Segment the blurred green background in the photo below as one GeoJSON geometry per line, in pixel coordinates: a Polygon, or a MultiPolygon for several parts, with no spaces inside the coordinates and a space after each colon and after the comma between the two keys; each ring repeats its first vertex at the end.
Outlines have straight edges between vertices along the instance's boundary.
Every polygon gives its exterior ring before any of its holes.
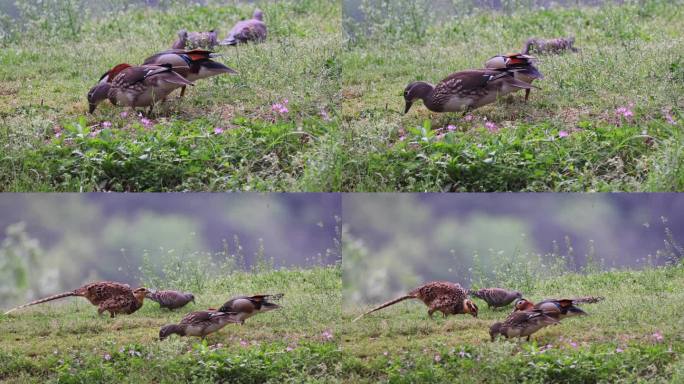
{"type": "Polygon", "coordinates": [[[582,273],[621,268],[638,268],[675,262],[684,256],[680,242],[684,236],[684,195],[672,194],[490,194],[347,194],[343,196],[343,273],[346,304],[355,304],[383,301],[430,280],[447,280],[461,283],[465,287],[495,284],[521,289],[531,286],[531,280],[567,273],[582,273]]]}
{"type": "MultiPolygon", "coordinates": [[[[147,283],[167,284],[166,288],[185,288],[189,278],[197,280],[212,278],[209,274],[227,274],[236,270],[336,264],[340,262],[340,196],[331,194],[147,194],[0,194],[0,306],[4,307],[40,296],[73,289],[86,282],[101,280],[115,280],[132,284],[147,283]]],[[[193,287],[202,286],[195,281],[193,287]]]]}

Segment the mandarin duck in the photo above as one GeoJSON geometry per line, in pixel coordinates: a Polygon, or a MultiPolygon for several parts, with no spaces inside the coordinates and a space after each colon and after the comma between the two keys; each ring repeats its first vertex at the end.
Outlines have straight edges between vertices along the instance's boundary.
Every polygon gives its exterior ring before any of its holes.
{"type": "Polygon", "coordinates": [[[502,335],[507,338],[518,337],[527,337],[528,342],[532,334],[549,325],[558,324],[560,321],[541,310],[530,310],[532,311],[513,312],[502,322],[497,322],[492,325],[489,331],[492,343],[498,335],[502,335]]]}
{"type": "MultiPolygon", "coordinates": [[[[170,64],[175,72],[182,76],[190,82],[226,73],[231,74],[237,74],[237,72],[221,63],[211,60],[216,55],[210,51],[197,49],[193,50],[172,49],[157,53],[145,59],[143,65],[157,65],[170,64]]],[[[186,87],[182,85],[181,90],[181,97],[184,95],[186,87]]]]}
{"type": "Polygon", "coordinates": [[[568,317],[588,314],[574,304],[580,303],[595,303],[603,300],[603,297],[595,297],[591,296],[587,297],[568,299],[548,299],[541,301],[536,304],[526,299],[521,299],[516,301],[514,311],[519,311],[542,310],[547,314],[555,318],[561,319],[568,317]]]}
{"type": "Polygon", "coordinates": [[[173,334],[177,334],[180,336],[195,336],[203,339],[210,334],[218,331],[230,323],[239,323],[235,313],[230,313],[208,310],[202,311],[191,312],[182,319],[179,324],[169,324],[162,327],[159,332],[159,339],[163,340],[173,334]]]}
{"type": "Polygon", "coordinates": [[[489,308],[493,307],[496,308],[503,307],[508,305],[517,299],[522,299],[522,293],[515,291],[510,291],[500,288],[484,288],[475,291],[473,290],[469,290],[469,295],[483,300],[487,303],[489,308]]]}
{"type": "Polygon", "coordinates": [[[428,314],[431,319],[434,312],[438,311],[442,312],[443,316],[458,314],[470,314],[476,318],[478,314],[478,308],[467,296],[468,292],[457,283],[438,281],[425,284],[410,291],[408,294],[387,302],[364,313],[355,318],[353,322],[357,321],[362,317],[371,313],[395,304],[408,299],[420,299],[428,308],[428,314]]]}
{"type": "MultiPolygon", "coordinates": [[[[534,80],[544,78],[542,73],[538,70],[534,64],[535,57],[524,54],[515,53],[511,54],[494,56],[485,62],[485,68],[505,72],[512,73],[515,79],[531,85],[534,80]]],[[[531,90],[530,88],[525,88],[525,101],[527,101],[531,90]]]]}
{"type": "Polygon", "coordinates": [[[58,294],[34,301],[17,307],[5,312],[5,315],[23,308],[52,301],[66,297],[76,296],[86,298],[93,305],[98,306],[98,316],[107,311],[112,318],[119,314],[132,314],[142,307],[146,295],[148,291],[143,287],[133,290],[129,285],[116,282],[105,281],[87,284],[75,290],[58,294]]]}
{"type": "Polygon", "coordinates": [[[428,110],[435,112],[451,112],[462,111],[467,112],[493,102],[498,98],[522,89],[530,90],[533,86],[514,77],[512,72],[484,69],[482,70],[469,70],[453,73],[441,81],[435,86],[426,82],[418,81],[408,84],[404,91],[405,107],[406,114],[416,100],[422,99],[428,110]]]}
{"type": "Polygon", "coordinates": [[[270,302],[269,299],[276,300],[282,298],[285,294],[275,294],[271,295],[239,296],[231,299],[222,305],[219,311],[235,313],[238,320],[242,325],[246,319],[259,313],[265,312],[280,308],[280,305],[270,302]]]}
{"type": "Polygon", "coordinates": [[[170,92],[180,87],[195,84],[172,70],[172,64],[132,66],[125,64],[119,64],[102,76],[100,82],[88,92],[89,112],[92,113],[100,102],[107,98],[115,105],[121,104],[133,108],[150,106],[150,114],[155,103],[166,98],[170,92]]]}
{"type": "Polygon", "coordinates": [[[255,9],[252,19],[239,21],[234,26],[230,31],[228,35],[224,40],[219,43],[222,45],[236,45],[249,42],[263,42],[267,37],[267,29],[266,25],[263,21],[263,12],[259,9],[255,9]]]}

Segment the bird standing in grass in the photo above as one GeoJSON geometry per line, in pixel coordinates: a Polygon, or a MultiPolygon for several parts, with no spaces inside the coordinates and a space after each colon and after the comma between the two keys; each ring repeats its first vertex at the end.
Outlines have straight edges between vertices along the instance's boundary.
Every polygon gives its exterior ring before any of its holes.
{"type": "Polygon", "coordinates": [[[405,107],[404,114],[408,112],[415,101],[422,100],[427,109],[434,112],[457,112],[462,111],[467,112],[493,102],[498,98],[523,89],[528,90],[535,87],[529,83],[516,79],[513,72],[487,69],[480,70],[469,70],[453,73],[434,86],[426,82],[418,81],[408,84],[404,91],[405,107]]]}
{"type": "Polygon", "coordinates": [[[150,106],[148,114],[152,112],[153,105],[157,102],[166,98],[170,92],[180,87],[195,84],[172,70],[172,64],[132,66],[124,63],[116,66],[102,76],[99,83],[88,92],[89,112],[93,113],[98,104],[108,98],[115,105],[121,104],[133,108],[150,106]]]}
{"type": "Polygon", "coordinates": [[[181,308],[188,304],[190,302],[195,302],[195,296],[191,293],[186,293],[170,290],[162,290],[160,291],[149,291],[146,296],[149,299],[156,302],[160,304],[160,308],[167,308],[170,310],[181,308]]]}
{"type": "Polygon", "coordinates": [[[252,19],[239,21],[234,26],[224,40],[220,42],[220,45],[236,45],[251,42],[261,42],[265,40],[267,36],[267,27],[263,20],[263,12],[259,9],[255,9],[252,19]]]}
{"type": "Polygon", "coordinates": [[[73,291],[65,292],[25,304],[5,312],[6,315],[19,309],[59,299],[66,297],[77,296],[86,298],[91,304],[98,306],[98,316],[105,312],[109,312],[112,318],[119,314],[132,314],[142,307],[145,298],[148,291],[143,287],[132,290],[129,285],[116,282],[105,281],[87,284],[73,291]]]}
{"type": "Polygon", "coordinates": [[[483,300],[487,303],[489,308],[493,307],[496,308],[507,306],[514,301],[522,298],[522,293],[515,291],[510,291],[500,288],[485,288],[474,291],[475,290],[469,290],[469,295],[483,300]]]}
{"type": "MultiPolygon", "coordinates": [[[[511,54],[494,56],[485,62],[485,68],[495,70],[504,73],[512,73],[515,79],[531,85],[534,80],[544,78],[543,74],[538,70],[534,64],[535,58],[526,54],[515,53],[511,54]]],[[[527,88],[525,91],[525,100],[527,103],[531,89],[527,88]]]]}
{"type": "Polygon", "coordinates": [[[185,316],[179,324],[171,324],[163,326],[160,330],[158,339],[163,340],[174,333],[180,336],[194,336],[204,338],[208,335],[221,329],[230,323],[238,323],[237,313],[230,313],[210,310],[208,311],[200,311],[192,312],[185,316]]]}
{"type": "Polygon", "coordinates": [[[235,313],[237,318],[242,325],[246,319],[262,312],[265,312],[280,308],[279,305],[269,301],[270,300],[277,300],[283,297],[285,294],[268,294],[264,295],[244,296],[235,297],[226,302],[219,310],[221,312],[235,313]]]}
{"type": "MultiPolygon", "coordinates": [[[[172,49],[157,53],[145,59],[142,65],[171,65],[174,72],[191,82],[222,74],[237,74],[237,71],[211,59],[217,55],[210,51],[197,49],[193,50],[172,49]]],[[[184,95],[186,87],[184,84],[181,88],[181,97],[184,95]]]]}
{"type": "Polygon", "coordinates": [[[526,299],[521,299],[515,302],[515,311],[520,311],[543,310],[545,314],[549,315],[555,318],[560,319],[573,316],[586,315],[587,313],[575,305],[578,303],[595,303],[603,300],[603,297],[599,297],[589,296],[590,297],[585,297],[570,299],[547,299],[537,303],[536,304],[526,299]]]}
{"type": "Polygon", "coordinates": [[[189,32],[182,28],[178,33],[179,39],[174,42],[172,49],[197,49],[199,48],[212,50],[218,43],[218,38],[217,40],[218,32],[215,30],[211,30],[207,32],[189,32]]]}
{"type": "Polygon", "coordinates": [[[369,311],[364,313],[353,320],[353,323],[366,315],[408,299],[418,299],[428,306],[428,314],[431,319],[434,312],[441,311],[444,317],[451,314],[470,314],[476,318],[478,313],[478,308],[467,296],[468,292],[457,283],[438,281],[425,284],[412,290],[408,294],[387,302],[369,311]]]}
{"type": "Polygon", "coordinates": [[[492,325],[489,331],[492,343],[498,335],[502,335],[507,338],[518,337],[527,337],[528,342],[532,334],[549,325],[558,324],[560,321],[541,310],[533,310],[529,311],[512,312],[503,322],[497,322],[492,325]]]}

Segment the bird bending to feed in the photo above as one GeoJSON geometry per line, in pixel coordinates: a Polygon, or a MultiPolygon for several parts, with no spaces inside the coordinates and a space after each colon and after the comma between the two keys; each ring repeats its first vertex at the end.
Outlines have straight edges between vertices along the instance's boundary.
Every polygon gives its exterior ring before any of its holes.
{"type": "Polygon", "coordinates": [[[263,21],[263,12],[259,9],[255,9],[252,19],[240,21],[236,23],[227,36],[220,44],[223,45],[235,45],[250,42],[250,41],[257,42],[261,42],[265,40],[267,36],[267,29],[266,25],[263,21]]]}
{"type": "Polygon", "coordinates": [[[170,92],[180,87],[194,84],[172,70],[172,64],[132,66],[125,64],[119,64],[106,73],[101,77],[100,82],[91,89],[88,94],[89,112],[92,113],[96,108],[98,104],[108,98],[115,105],[121,104],[133,108],[150,106],[149,114],[151,113],[154,103],[167,97],[170,92]]]}
{"type": "Polygon", "coordinates": [[[484,288],[475,291],[473,290],[469,290],[469,295],[483,300],[487,303],[489,308],[493,307],[496,308],[503,307],[508,305],[517,299],[522,299],[522,293],[515,291],[510,291],[500,288],[484,288]]]}
{"type": "Polygon", "coordinates": [[[241,296],[235,297],[226,302],[219,310],[221,312],[227,312],[236,313],[236,317],[241,324],[248,318],[262,312],[265,312],[280,308],[279,305],[271,302],[268,300],[277,300],[283,297],[285,294],[265,294],[267,295],[241,296]]]}
{"type": "Polygon", "coordinates": [[[73,291],[66,292],[41,299],[22,305],[5,312],[5,315],[22,308],[47,302],[70,296],[78,296],[86,298],[92,304],[98,306],[98,316],[105,312],[109,312],[112,319],[117,314],[132,314],[142,307],[146,295],[148,291],[143,287],[132,290],[129,285],[116,282],[105,281],[87,284],[73,291]]]}
{"type": "Polygon", "coordinates": [[[457,283],[439,281],[425,284],[412,290],[408,294],[387,302],[369,311],[362,314],[353,320],[353,323],[366,315],[408,299],[418,299],[428,306],[428,314],[431,319],[434,312],[441,311],[444,317],[450,314],[470,314],[476,318],[478,313],[478,308],[467,296],[468,292],[457,283]]]}
{"type": "Polygon", "coordinates": [[[210,334],[216,332],[225,326],[230,323],[238,323],[237,314],[217,311],[198,311],[190,313],[183,318],[179,324],[171,324],[163,326],[160,330],[158,339],[163,340],[172,334],[177,334],[180,336],[194,336],[204,338],[210,334]]]}
{"type": "MultiPolygon", "coordinates": [[[[516,53],[495,56],[485,61],[485,68],[505,72],[512,73],[515,79],[531,85],[534,80],[544,78],[543,74],[534,66],[535,57],[524,54],[516,53]]],[[[530,93],[530,88],[525,89],[525,101],[527,101],[530,93]]]]}
{"type": "Polygon", "coordinates": [[[516,337],[527,337],[528,342],[531,335],[546,326],[559,323],[559,321],[546,313],[542,310],[533,310],[531,311],[513,312],[502,322],[497,322],[492,325],[489,331],[492,343],[498,335],[502,335],[507,338],[516,337]]]}
{"type": "Polygon", "coordinates": [[[211,30],[207,32],[189,32],[182,28],[178,33],[179,39],[174,42],[172,49],[193,49],[202,48],[212,50],[218,43],[218,32],[215,30],[211,30]]]}
{"type": "Polygon", "coordinates": [[[485,69],[480,70],[469,70],[453,73],[434,86],[426,82],[418,81],[408,84],[404,91],[405,107],[406,114],[416,100],[422,99],[427,109],[434,112],[446,112],[469,111],[493,102],[498,98],[522,89],[528,90],[535,87],[530,84],[515,78],[513,72],[485,69]]]}
{"type": "Polygon", "coordinates": [[[183,307],[192,301],[194,304],[195,300],[193,293],[186,293],[170,290],[164,290],[158,291],[149,291],[145,297],[160,304],[160,308],[167,308],[170,310],[178,309],[183,307]]]}
{"type": "Polygon", "coordinates": [[[558,319],[562,319],[568,317],[588,314],[574,304],[580,303],[595,303],[603,300],[603,297],[598,297],[588,296],[590,297],[585,297],[569,299],[546,299],[535,304],[527,299],[521,299],[515,302],[515,311],[520,311],[543,310],[545,314],[558,319]]]}
{"type": "Polygon", "coordinates": [[[579,50],[574,47],[575,39],[572,35],[569,37],[563,38],[547,39],[531,38],[527,40],[522,51],[523,54],[527,54],[532,52],[537,53],[546,53],[557,54],[566,51],[578,52],[579,50]]]}
{"type": "MultiPolygon", "coordinates": [[[[226,73],[231,74],[237,74],[237,72],[221,63],[211,60],[217,55],[210,51],[197,49],[193,50],[171,49],[157,53],[145,59],[143,65],[159,65],[170,64],[174,72],[180,75],[191,82],[202,79],[226,73]]],[[[181,98],[184,94],[186,88],[184,84],[181,88],[181,98]]]]}

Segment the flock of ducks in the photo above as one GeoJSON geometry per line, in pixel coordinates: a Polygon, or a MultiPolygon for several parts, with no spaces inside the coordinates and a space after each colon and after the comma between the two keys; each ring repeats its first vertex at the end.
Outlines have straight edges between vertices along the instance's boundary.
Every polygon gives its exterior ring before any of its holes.
{"type": "Polygon", "coordinates": [[[527,101],[532,88],[539,88],[532,85],[532,81],[545,78],[535,65],[536,58],[528,53],[560,53],[564,51],[578,51],[574,46],[574,37],[545,40],[541,39],[528,39],[521,53],[515,53],[494,56],[486,61],[483,69],[473,69],[453,73],[435,85],[422,81],[411,82],[406,87],[403,94],[405,102],[404,114],[408,113],[414,102],[422,100],[426,108],[433,112],[467,112],[491,103],[502,97],[524,89],[525,93],[525,101],[527,101]]]}
{"type": "MultiPolygon", "coordinates": [[[[117,282],[106,281],[87,284],[73,291],[66,292],[33,301],[7,311],[5,315],[26,307],[44,303],[66,297],[76,296],[85,298],[93,305],[98,306],[98,315],[108,312],[113,319],[117,314],[131,314],[142,308],[143,303],[146,298],[159,303],[160,308],[166,308],[172,311],[183,307],[189,303],[195,301],[194,294],[169,290],[157,291],[149,290],[143,287],[132,289],[129,285],[117,282]]],[[[159,332],[159,339],[163,340],[173,334],[181,336],[194,336],[204,338],[208,335],[218,331],[230,323],[244,324],[245,320],[257,314],[280,308],[279,305],[270,301],[282,298],[284,294],[263,294],[251,296],[239,296],[232,298],[226,302],[217,310],[212,308],[205,310],[192,312],[183,317],[178,324],[169,324],[162,327],[159,332]]]]}
{"type": "MultiPolygon", "coordinates": [[[[96,85],[90,89],[87,95],[89,106],[89,113],[93,113],[99,104],[108,99],[113,105],[121,105],[133,108],[150,107],[148,114],[152,112],[153,107],[156,102],[165,100],[167,96],[177,88],[181,88],[181,98],[184,94],[186,87],[194,85],[194,81],[222,74],[236,74],[236,71],[211,59],[219,55],[211,51],[217,43],[217,31],[201,32],[189,32],[181,29],[178,39],[171,49],[152,55],[136,66],[125,63],[118,64],[103,74],[96,85]]],[[[263,42],[267,36],[267,28],[263,20],[263,11],[256,9],[252,19],[238,22],[231,30],[226,38],[218,44],[223,45],[234,45],[251,42],[263,42]]]]}
{"type": "Polygon", "coordinates": [[[575,305],[579,303],[595,303],[601,301],[602,297],[585,297],[569,299],[546,299],[535,304],[531,301],[523,298],[522,293],[499,288],[485,288],[478,290],[467,290],[457,283],[439,281],[427,283],[412,290],[407,294],[382,304],[356,317],[354,322],[371,313],[408,299],[419,299],[428,307],[428,314],[431,319],[434,312],[441,312],[444,316],[458,314],[469,314],[477,318],[479,309],[470,297],[474,297],[485,301],[490,308],[504,307],[514,302],[514,311],[501,322],[497,322],[491,325],[489,332],[492,342],[499,336],[503,336],[507,338],[524,337],[529,341],[532,334],[547,326],[557,324],[564,318],[579,315],[587,315],[582,309],[575,305]]]}

